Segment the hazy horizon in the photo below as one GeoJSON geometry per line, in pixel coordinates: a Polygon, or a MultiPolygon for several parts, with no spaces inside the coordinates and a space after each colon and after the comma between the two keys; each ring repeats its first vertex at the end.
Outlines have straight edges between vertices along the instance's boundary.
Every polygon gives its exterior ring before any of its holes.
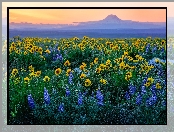
{"type": "Polygon", "coordinates": [[[166,22],[166,9],[88,9],[40,9],[10,9],[9,12],[9,22],[19,23],[24,22],[36,24],[36,23],[51,24],[72,24],[75,22],[97,21],[103,19],[107,16],[111,14],[115,15],[119,18],[123,20],[129,20],[143,22],[166,22]]]}
{"type": "MultiPolygon", "coordinates": [[[[29,24],[34,24],[32,25],[38,24],[44,24],[42,25],[46,24],[53,25],[62,24],[60,23],[44,23],[42,22],[38,23],[34,23],[26,21],[16,22],[12,21],[10,22],[9,20],[9,24],[14,24],[12,23],[19,24],[26,24],[24,23],[29,24]]],[[[63,24],[70,25],[76,25],[80,23],[87,22],[99,21],[105,19],[107,16],[111,15],[115,15],[113,14],[109,14],[107,15],[101,19],[95,20],[89,20],[91,19],[84,21],[74,21],[71,23],[65,23],[63,24]]],[[[128,19],[122,19],[116,15],[116,16],[122,20],[127,21],[142,22],[146,22],[153,23],[151,22],[158,23],[164,23],[164,21],[159,21],[161,22],[157,21],[158,22],[150,21],[139,21],[128,19]]],[[[5,18],[2,18],[2,25],[6,25],[7,23],[7,17],[3,17],[5,18]]],[[[174,18],[174,17],[167,17],[168,18],[174,18]]],[[[166,16],[165,18],[166,20],[166,16]]],[[[9,19],[10,21],[10,18],[9,19]]]]}

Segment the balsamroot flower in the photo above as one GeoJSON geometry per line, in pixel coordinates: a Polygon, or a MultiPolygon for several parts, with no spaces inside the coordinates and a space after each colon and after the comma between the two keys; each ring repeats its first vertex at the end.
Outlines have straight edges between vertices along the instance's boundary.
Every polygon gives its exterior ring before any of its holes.
{"type": "Polygon", "coordinates": [[[91,81],[88,79],[85,80],[85,85],[86,87],[91,86],[91,81]]]}
{"type": "Polygon", "coordinates": [[[43,80],[46,82],[50,81],[50,78],[47,76],[45,76],[43,80]]]}
{"type": "Polygon", "coordinates": [[[58,67],[55,71],[55,74],[58,75],[60,74],[62,70],[59,68],[58,67]]]}

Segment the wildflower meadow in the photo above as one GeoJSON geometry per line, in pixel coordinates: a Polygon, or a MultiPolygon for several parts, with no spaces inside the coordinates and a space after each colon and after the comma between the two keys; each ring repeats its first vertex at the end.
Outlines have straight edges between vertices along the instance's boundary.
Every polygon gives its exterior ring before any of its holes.
{"type": "Polygon", "coordinates": [[[73,124],[93,124],[97,125],[102,124],[154,124],[167,124],[167,85],[166,44],[166,39],[149,37],[145,38],[137,38],[121,39],[117,38],[113,39],[105,38],[92,38],[85,36],[82,38],[72,37],[74,38],[63,38],[59,39],[41,38],[36,37],[32,38],[28,37],[24,38],[16,37],[9,39],[8,50],[8,66],[9,70],[7,74],[8,76],[8,120],[9,124],[33,124],[44,125],[51,124],[60,125],[64,124],[68,125],[73,124]]]}

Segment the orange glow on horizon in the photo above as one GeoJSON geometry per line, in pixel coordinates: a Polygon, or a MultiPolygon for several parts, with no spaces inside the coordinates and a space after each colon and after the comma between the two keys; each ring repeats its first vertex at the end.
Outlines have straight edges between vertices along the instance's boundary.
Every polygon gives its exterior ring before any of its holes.
{"type": "Polygon", "coordinates": [[[10,9],[9,12],[9,23],[13,22],[17,23],[24,22],[36,24],[36,23],[49,24],[71,24],[74,22],[95,21],[104,19],[106,16],[111,14],[116,15],[121,19],[124,20],[130,20],[144,22],[166,22],[166,10],[164,9],[10,9]]]}

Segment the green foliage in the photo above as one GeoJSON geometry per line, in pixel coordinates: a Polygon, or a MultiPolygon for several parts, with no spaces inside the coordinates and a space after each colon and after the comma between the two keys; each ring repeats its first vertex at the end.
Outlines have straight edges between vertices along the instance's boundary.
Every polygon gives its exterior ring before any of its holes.
{"type": "Polygon", "coordinates": [[[14,49],[10,51],[9,58],[9,107],[8,114],[10,115],[9,124],[167,124],[166,115],[167,117],[166,106],[161,103],[166,100],[166,60],[165,39],[149,39],[151,38],[143,39],[107,39],[103,38],[99,39],[94,39],[85,37],[82,39],[75,39],[75,38],[55,40],[47,38],[25,38],[21,39],[17,38],[9,43],[9,47],[14,48],[14,49]],[[137,97],[142,91],[143,82],[146,77],[148,78],[152,77],[154,80],[150,86],[145,88],[146,92],[142,97],[142,101],[140,105],[136,104],[137,97]],[[156,93],[157,101],[151,106],[147,106],[147,100],[153,95],[152,86],[158,83],[160,83],[161,89],[156,89],[156,93]],[[50,97],[50,104],[46,105],[44,101],[44,88],[46,88],[50,97]],[[35,108],[31,109],[28,103],[28,95],[31,94],[34,100],[35,108]],[[103,107],[98,104],[99,101],[97,93],[98,88],[100,90],[103,96],[103,107]],[[78,105],[79,93],[82,93],[83,105],[78,105]],[[136,90],[131,96],[130,93],[130,85],[136,86],[136,90]],[[67,72],[68,68],[72,70],[72,84],[70,84],[70,76],[67,72]],[[31,53],[32,47],[42,48],[42,52],[35,51],[31,53]],[[59,106],[63,103],[64,112],[59,111],[59,106]],[[126,91],[130,94],[130,99],[126,99],[125,95],[126,91]],[[121,62],[123,62],[127,68],[120,68],[121,62]],[[126,76],[129,71],[131,73],[130,78],[126,80],[126,76]],[[55,74],[57,67],[61,69],[60,73],[55,74]],[[90,80],[91,84],[87,87],[86,79],[90,80]],[[70,95],[66,96],[66,89],[70,90],[70,95]],[[149,68],[148,72],[141,67],[146,66],[149,68]],[[138,60],[137,55],[141,56],[144,60],[138,60]],[[96,68],[101,68],[101,70],[98,74],[96,68]],[[71,64],[69,65],[64,64],[68,60],[71,64]],[[87,64],[80,70],[80,66],[84,65],[83,63],[87,64]],[[42,73],[37,76],[37,71],[41,71],[42,73]],[[14,73],[14,69],[18,69],[18,73],[14,73]],[[102,83],[101,79],[106,80],[106,83],[102,83]],[[87,77],[81,78],[82,73],[87,77]],[[48,81],[44,81],[47,76],[49,77],[48,81]],[[98,58],[98,62],[94,62],[95,58],[98,58]],[[156,57],[160,62],[156,63],[156,57]],[[146,50],[149,43],[149,50],[146,50]],[[161,48],[165,48],[162,53],[161,48]],[[105,66],[103,70],[101,64],[105,66]],[[155,46],[157,49],[153,52],[155,46]],[[29,82],[26,82],[28,76],[29,82]],[[106,64],[109,59],[110,63],[106,64]],[[62,55],[62,59],[58,58],[62,55]],[[153,65],[155,68],[150,68],[153,65]]]}

